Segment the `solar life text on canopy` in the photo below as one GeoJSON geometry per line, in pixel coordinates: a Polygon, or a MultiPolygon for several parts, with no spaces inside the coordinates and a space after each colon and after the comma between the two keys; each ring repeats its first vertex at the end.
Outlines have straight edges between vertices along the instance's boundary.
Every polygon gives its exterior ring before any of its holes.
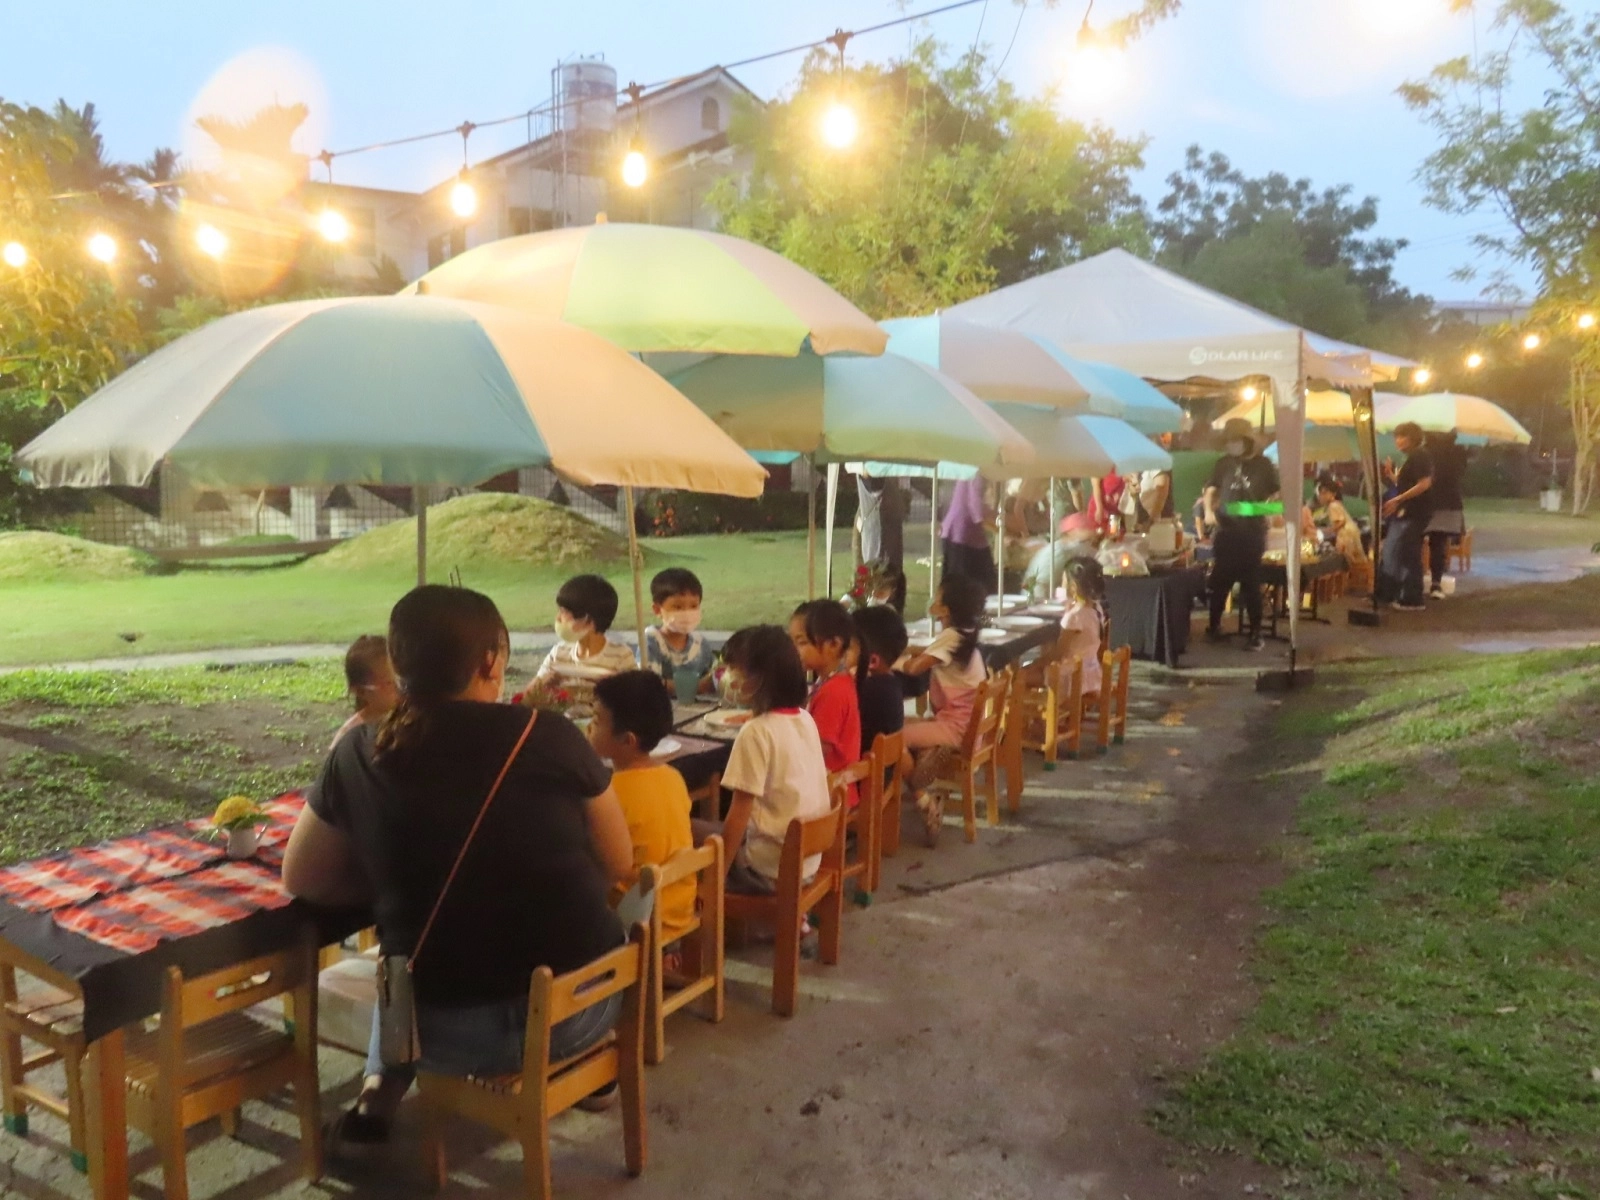
{"type": "MultiPolygon", "coordinates": [[[[914,462],[956,461],[974,466],[1024,463],[1034,456],[1030,444],[965,387],[931,367],[890,352],[878,358],[801,356],[787,359],[721,355],[671,375],[669,380],[742,447],[755,452],[787,452],[830,465],[825,554],[827,589],[831,593],[833,518],[838,462],[874,456],[914,462]]],[[[813,575],[807,589],[815,592],[813,575]]]]}
{"type": "Polygon", "coordinates": [[[418,490],[418,579],[425,578],[426,509],[422,490],[441,485],[471,486],[511,469],[546,465],[583,484],[675,488],[756,497],[764,488],[765,470],[665,381],[628,354],[584,329],[490,305],[400,296],[315,300],[272,305],[225,316],[160,349],[94,394],[20,451],[17,458],[41,487],[143,486],[159,466],[171,463],[202,484],[255,487],[339,484],[406,485],[418,490]]]}
{"type": "MultiPolygon", "coordinates": [[[[1353,402],[1369,410],[1372,378],[1394,378],[1403,359],[1374,364],[1370,351],[1329,341],[1211,291],[1120,250],[1114,250],[954,306],[952,315],[972,322],[1031,333],[1051,340],[1075,358],[1106,362],[1150,380],[1168,383],[1195,381],[1223,385],[1257,377],[1271,384],[1284,477],[1299,480],[1303,466],[1303,397],[1316,386],[1352,389],[1353,402]]],[[[1290,579],[1298,575],[1299,542],[1289,538],[1287,567],[1290,579]]],[[[1298,605],[1290,605],[1291,670],[1298,636],[1298,605]]],[[[1376,461],[1369,462],[1370,476],[1376,478],[1376,461]]],[[[1375,446],[1365,453],[1375,460],[1375,446]]]]}

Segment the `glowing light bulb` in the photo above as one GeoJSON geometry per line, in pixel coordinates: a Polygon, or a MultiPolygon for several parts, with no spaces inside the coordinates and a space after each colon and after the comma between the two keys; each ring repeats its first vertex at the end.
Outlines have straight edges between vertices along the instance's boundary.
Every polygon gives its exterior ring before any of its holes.
{"type": "Polygon", "coordinates": [[[1420,386],[1425,385],[1432,379],[1432,373],[1430,369],[1425,367],[1421,367],[1416,369],[1413,374],[1414,383],[1420,386]]]}
{"type": "Polygon", "coordinates": [[[638,148],[629,149],[623,160],[621,170],[623,182],[630,188],[641,188],[648,179],[648,162],[644,154],[638,148]]]}
{"type": "Polygon", "coordinates": [[[456,215],[465,218],[473,217],[478,209],[478,196],[475,188],[464,177],[454,184],[450,192],[449,203],[452,210],[456,215]]]}
{"type": "Polygon", "coordinates": [[[26,264],[28,257],[27,251],[20,243],[13,241],[5,244],[0,254],[7,266],[19,269],[26,264]]]}
{"type": "Polygon", "coordinates": [[[325,209],[317,219],[318,232],[323,239],[331,243],[342,243],[349,237],[350,227],[347,219],[340,213],[331,209],[325,209]]]}
{"type": "Polygon", "coordinates": [[[1260,394],[1257,388],[1252,385],[1246,385],[1241,389],[1240,394],[1242,399],[1248,402],[1258,399],[1260,394]]]}
{"type": "Polygon", "coordinates": [[[229,244],[229,240],[223,232],[211,224],[201,225],[196,234],[196,242],[200,250],[205,254],[213,258],[221,258],[227,251],[229,244]]]}
{"type": "Polygon", "coordinates": [[[1597,321],[1595,314],[1586,312],[1578,316],[1576,322],[1577,326],[1580,330],[1587,331],[1594,329],[1596,327],[1597,321]]]}
{"type": "Polygon", "coordinates": [[[844,149],[852,146],[858,136],[859,128],[857,117],[851,108],[841,102],[836,102],[827,109],[822,122],[822,137],[826,144],[836,149],[844,149]]]}
{"type": "Polygon", "coordinates": [[[1522,346],[1524,350],[1530,352],[1538,350],[1541,347],[1543,340],[1540,334],[1534,333],[1528,333],[1522,340],[1522,346]]]}
{"type": "Polygon", "coordinates": [[[101,263],[108,265],[114,261],[118,252],[117,242],[108,234],[101,232],[91,236],[87,244],[87,251],[90,257],[101,263]]]}
{"type": "Polygon", "coordinates": [[[1466,367],[1471,370],[1476,370],[1482,367],[1485,361],[1484,356],[1480,353],[1475,351],[1468,354],[1465,360],[1466,367]]]}
{"type": "Polygon", "coordinates": [[[1075,107],[1097,110],[1118,99],[1126,92],[1130,80],[1126,56],[1119,47],[1096,38],[1084,39],[1080,37],[1078,48],[1067,64],[1065,76],[1066,90],[1075,107]]]}

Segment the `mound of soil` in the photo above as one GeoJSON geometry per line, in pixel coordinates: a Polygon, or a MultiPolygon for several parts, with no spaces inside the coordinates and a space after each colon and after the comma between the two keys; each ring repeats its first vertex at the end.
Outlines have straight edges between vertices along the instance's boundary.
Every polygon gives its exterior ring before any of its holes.
{"type": "MultiPolygon", "coordinates": [[[[459,497],[428,509],[428,561],[465,569],[522,565],[566,567],[627,561],[627,539],[558,505],[530,497],[486,493],[459,497]]],[[[353,571],[403,569],[414,565],[416,557],[416,523],[414,518],[389,524],[357,537],[306,564],[303,569],[353,571]]]]}
{"type": "Polygon", "coordinates": [[[35,582],[65,582],[118,579],[141,575],[150,569],[152,559],[136,550],[43,531],[0,532],[0,582],[14,583],[35,582]]]}

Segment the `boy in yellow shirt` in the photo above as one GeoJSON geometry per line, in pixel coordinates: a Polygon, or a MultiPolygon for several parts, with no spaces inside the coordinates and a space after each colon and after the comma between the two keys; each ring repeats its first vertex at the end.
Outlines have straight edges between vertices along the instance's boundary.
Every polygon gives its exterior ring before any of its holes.
{"type": "MultiPolygon", "coordinates": [[[[690,821],[691,803],[683,778],[675,768],[652,760],[651,753],[672,729],[672,703],[662,678],[654,672],[633,670],[597,681],[590,739],[597,753],[613,764],[612,785],[622,805],[633,843],[634,868],[630,876],[616,883],[611,899],[614,905],[636,881],[643,865],[663,865],[674,852],[694,846],[690,821]]],[[[697,893],[696,879],[691,877],[670,885],[655,900],[660,909],[663,946],[669,946],[680,938],[693,923],[697,893]]]]}

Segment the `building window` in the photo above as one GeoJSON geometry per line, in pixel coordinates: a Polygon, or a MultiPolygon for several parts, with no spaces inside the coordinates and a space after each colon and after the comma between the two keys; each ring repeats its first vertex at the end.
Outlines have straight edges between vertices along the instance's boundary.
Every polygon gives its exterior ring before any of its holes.
{"type": "Polygon", "coordinates": [[[701,121],[703,130],[713,132],[720,132],[720,105],[715,98],[708,97],[702,100],[701,113],[701,121]]]}
{"type": "Polygon", "coordinates": [[[514,236],[554,229],[554,215],[550,210],[523,206],[509,206],[507,212],[507,222],[510,236],[514,236]]]}

